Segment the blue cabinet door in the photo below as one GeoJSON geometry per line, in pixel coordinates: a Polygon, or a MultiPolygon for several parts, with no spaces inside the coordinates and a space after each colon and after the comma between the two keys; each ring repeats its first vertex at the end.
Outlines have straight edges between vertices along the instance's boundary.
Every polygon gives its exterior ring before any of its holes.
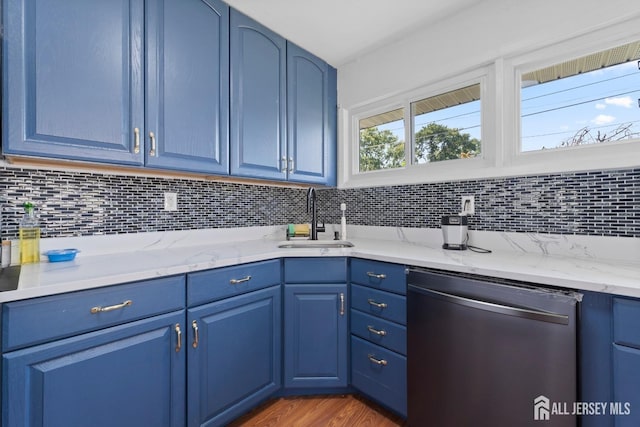
{"type": "Polygon", "coordinates": [[[286,43],[285,39],[248,17],[232,9],[231,14],[230,42],[231,80],[231,127],[230,131],[231,145],[231,175],[282,180],[286,178],[287,159],[286,154],[286,43]]]}
{"type": "Polygon", "coordinates": [[[5,154],[18,154],[139,165],[143,162],[142,151],[135,148],[136,134],[143,134],[144,101],[143,96],[143,24],[144,0],[119,0],[96,2],[81,0],[6,0],[3,10],[4,33],[3,44],[3,150],[5,154]]]}
{"type": "Polygon", "coordinates": [[[617,406],[610,409],[609,414],[613,409],[615,427],[640,426],[640,392],[638,388],[640,383],[640,351],[639,349],[613,344],[613,381],[614,385],[613,396],[613,404],[617,406]]]}
{"type": "Polygon", "coordinates": [[[287,46],[287,134],[288,146],[287,155],[289,160],[288,171],[288,180],[316,184],[335,185],[336,181],[336,70],[320,59],[288,41],[287,46]]]}
{"type": "MultiPolygon", "coordinates": [[[[612,312],[612,295],[594,292],[583,292],[583,297],[580,307],[580,324],[578,329],[579,335],[578,341],[579,345],[579,384],[580,388],[579,392],[580,400],[586,402],[613,402],[612,348],[613,335],[612,312]]],[[[610,414],[594,416],[581,416],[581,427],[613,427],[613,419],[610,414]]]]}
{"type": "Polygon", "coordinates": [[[147,2],[146,41],[146,131],[144,136],[146,165],[153,167],[219,174],[228,174],[228,121],[229,85],[229,6],[218,0],[158,0],[147,2]]]}
{"type": "Polygon", "coordinates": [[[192,308],[188,312],[188,397],[188,426],[222,426],[252,408],[260,402],[279,390],[281,383],[281,307],[280,285],[192,308]]]}
{"type": "Polygon", "coordinates": [[[75,426],[110,427],[169,426],[176,427],[185,425],[185,361],[184,334],[180,339],[175,326],[183,328],[185,315],[183,310],[49,343],[3,354],[2,426],[6,427],[75,426]]]}
{"type": "Polygon", "coordinates": [[[286,284],[284,290],[285,305],[284,316],[285,343],[284,348],[284,386],[288,388],[308,388],[343,387],[347,385],[347,339],[348,326],[347,284],[286,284]]]}

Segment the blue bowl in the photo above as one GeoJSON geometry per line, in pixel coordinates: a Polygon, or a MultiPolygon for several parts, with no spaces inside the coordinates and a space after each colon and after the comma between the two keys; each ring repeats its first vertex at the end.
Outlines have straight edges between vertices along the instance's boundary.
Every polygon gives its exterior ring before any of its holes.
{"type": "Polygon", "coordinates": [[[76,249],[61,249],[59,250],[51,250],[44,253],[48,258],[49,262],[57,262],[70,261],[74,259],[76,255],[80,251],[76,249]]]}

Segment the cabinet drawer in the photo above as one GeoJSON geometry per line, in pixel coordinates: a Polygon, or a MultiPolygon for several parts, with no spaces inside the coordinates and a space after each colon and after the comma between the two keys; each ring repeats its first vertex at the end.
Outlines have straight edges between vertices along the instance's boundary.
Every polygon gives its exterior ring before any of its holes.
{"type": "Polygon", "coordinates": [[[185,301],[184,293],[184,276],[180,275],[122,285],[8,303],[4,305],[2,317],[3,325],[2,346],[5,351],[124,323],[162,313],[183,309],[185,301]]]}
{"type": "Polygon", "coordinates": [[[402,415],[406,417],[407,409],[407,372],[406,357],[400,355],[356,337],[351,336],[352,385],[359,390],[402,415]]]}
{"type": "Polygon", "coordinates": [[[351,310],[351,333],[371,342],[382,346],[399,353],[406,355],[407,338],[406,333],[406,327],[386,320],[363,313],[357,310],[351,310]]]}
{"type": "Polygon", "coordinates": [[[243,293],[279,284],[281,283],[280,259],[265,261],[192,273],[187,275],[187,303],[189,307],[243,293]]]}
{"type": "Polygon", "coordinates": [[[401,324],[406,325],[406,297],[387,292],[381,291],[358,285],[351,285],[351,307],[371,315],[390,320],[401,324]]]}
{"type": "Polygon", "coordinates": [[[640,348],[640,301],[623,298],[613,298],[613,312],[614,334],[614,341],[619,344],[633,346],[640,348]]]}
{"type": "Polygon", "coordinates": [[[369,260],[356,259],[352,259],[351,264],[351,271],[350,282],[359,284],[404,295],[406,294],[406,279],[405,266],[401,265],[369,260]]]}
{"type": "Polygon", "coordinates": [[[347,280],[347,259],[342,257],[335,258],[333,257],[321,257],[319,258],[287,258],[284,260],[285,272],[285,283],[345,283],[347,280]]]}

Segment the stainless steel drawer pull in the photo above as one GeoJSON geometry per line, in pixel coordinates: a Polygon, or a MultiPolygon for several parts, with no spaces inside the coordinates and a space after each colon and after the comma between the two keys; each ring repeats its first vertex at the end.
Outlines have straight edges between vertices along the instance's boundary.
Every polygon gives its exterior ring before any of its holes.
{"type": "Polygon", "coordinates": [[[386,279],[386,274],[377,274],[373,272],[367,272],[366,275],[372,278],[381,279],[386,279]]]}
{"type": "Polygon", "coordinates": [[[385,303],[379,303],[372,299],[368,299],[368,303],[372,306],[374,306],[378,308],[383,309],[387,308],[387,304],[385,303]]]}
{"type": "Polygon", "coordinates": [[[194,332],[194,340],[192,344],[192,346],[194,349],[198,347],[199,343],[199,331],[196,320],[193,320],[192,323],[192,328],[194,332]]]}
{"type": "Polygon", "coordinates": [[[282,157],[281,160],[281,171],[282,173],[286,173],[287,171],[287,159],[286,157],[282,157]]]}
{"type": "Polygon", "coordinates": [[[140,131],[138,127],[134,128],[134,153],[137,154],[140,152],[140,131]]]}
{"type": "Polygon", "coordinates": [[[176,324],[175,326],[175,330],[177,337],[177,343],[175,349],[176,352],[179,352],[181,349],[181,344],[182,334],[180,326],[180,324],[176,324]]]}
{"type": "Polygon", "coordinates": [[[344,293],[340,293],[339,298],[340,296],[340,316],[344,316],[345,312],[345,298],[344,293]]]}
{"type": "Polygon", "coordinates": [[[389,363],[384,359],[377,359],[371,354],[369,354],[368,357],[369,360],[374,363],[381,366],[385,366],[389,363]]]}
{"type": "Polygon", "coordinates": [[[235,284],[239,284],[251,280],[252,276],[249,275],[245,277],[240,279],[232,279],[230,280],[230,284],[235,285],[235,284]]]}
{"type": "Polygon", "coordinates": [[[379,336],[386,336],[387,332],[384,330],[378,330],[374,328],[371,326],[367,326],[367,329],[372,333],[379,336]]]}
{"type": "Polygon", "coordinates": [[[151,144],[150,150],[149,153],[150,156],[155,156],[156,154],[156,137],[154,133],[155,132],[149,132],[149,136],[151,144]]]}
{"type": "Polygon", "coordinates": [[[289,160],[289,172],[292,173],[294,172],[294,159],[290,157],[289,160]]]}
{"type": "Polygon", "coordinates": [[[127,300],[123,302],[122,303],[104,307],[96,306],[91,308],[90,313],[95,314],[103,312],[107,312],[124,308],[124,307],[131,306],[132,304],[132,300],[127,300]]]}

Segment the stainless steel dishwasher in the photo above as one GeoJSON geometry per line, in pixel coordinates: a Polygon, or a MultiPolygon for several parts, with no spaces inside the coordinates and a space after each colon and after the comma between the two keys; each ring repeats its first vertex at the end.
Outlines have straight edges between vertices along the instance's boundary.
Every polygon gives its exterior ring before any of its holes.
{"type": "Polygon", "coordinates": [[[519,426],[577,426],[577,416],[551,413],[552,402],[566,402],[569,412],[577,398],[577,360],[576,315],[581,294],[554,290],[505,281],[492,282],[486,279],[467,275],[458,275],[416,268],[409,271],[407,299],[408,365],[408,423],[409,427],[482,426],[503,427],[519,426]],[[547,417],[546,421],[535,420],[547,417]]]}

